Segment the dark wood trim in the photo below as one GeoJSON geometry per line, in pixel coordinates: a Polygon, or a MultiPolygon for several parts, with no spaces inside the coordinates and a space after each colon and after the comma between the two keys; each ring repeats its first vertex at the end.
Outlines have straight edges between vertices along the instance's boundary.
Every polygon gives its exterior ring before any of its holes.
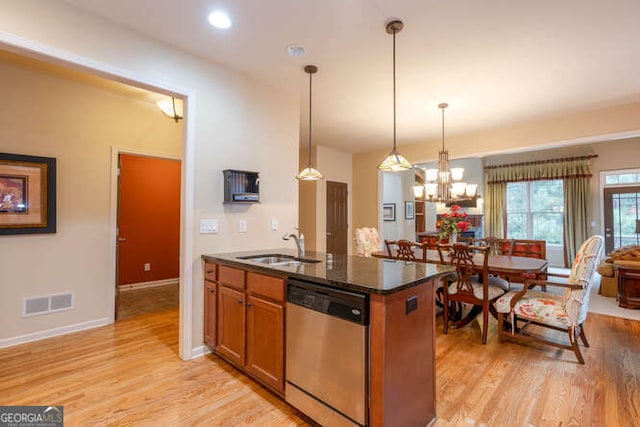
{"type": "Polygon", "coordinates": [[[500,168],[518,166],[525,166],[543,164],[557,163],[561,162],[581,160],[588,160],[599,157],[598,155],[587,155],[585,156],[569,157],[563,158],[542,160],[526,162],[515,163],[499,165],[495,165],[485,166],[484,170],[498,169],[500,168]]]}

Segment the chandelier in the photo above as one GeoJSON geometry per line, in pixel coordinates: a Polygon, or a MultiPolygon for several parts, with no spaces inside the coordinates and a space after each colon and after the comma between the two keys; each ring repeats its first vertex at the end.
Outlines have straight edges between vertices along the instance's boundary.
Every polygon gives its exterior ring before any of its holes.
{"type": "Polygon", "coordinates": [[[442,148],[439,153],[437,169],[427,169],[425,178],[426,182],[424,186],[418,186],[414,187],[414,192],[417,197],[422,197],[422,192],[424,189],[424,199],[425,201],[445,204],[463,200],[468,200],[475,197],[477,188],[477,184],[468,184],[462,181],[464,174],[464,168],[450,168],[449,155],[448,151],[444,148],[444,113],[449,104],[442,103],[437,106],[442,110],[442,148]]]}

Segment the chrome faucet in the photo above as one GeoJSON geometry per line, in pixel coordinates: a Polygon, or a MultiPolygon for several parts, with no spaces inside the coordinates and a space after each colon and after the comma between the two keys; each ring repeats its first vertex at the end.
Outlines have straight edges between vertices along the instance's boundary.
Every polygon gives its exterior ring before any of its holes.
{"type": "Polygon", "coordinates": [[[290,240],[292,237],[296,244],[298,253],[297,257],[302,259],[305,255],[304,240],[304,235],[300,232],[298,227],[294,227],[297,232],[293,232],[283,235],[282,240],[290,240]]]}

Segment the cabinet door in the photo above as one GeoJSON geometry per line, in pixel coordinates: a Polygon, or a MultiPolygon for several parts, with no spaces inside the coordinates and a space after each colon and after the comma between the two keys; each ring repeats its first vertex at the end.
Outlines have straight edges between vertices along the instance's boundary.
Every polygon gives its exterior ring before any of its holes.
{"type": "Polygon", "coordinates": [[[247,349],[246,370],[279,392],[284,392],[284,309],[282,304],[274,303],[255,296],[248,296],[247,305],[247,349]]]}
{"type": "Polygon", "coordinates": [[[230,361],[242,366],[245,361],[245,294],[234,289],[220,285],[218,292],[218,345],[217,350],[230,361]]]}
{"type": "Polygon", "coordinates": [[[205,279],[205,293],[204,298],[205,302],[204,313],[204,343],[212,349],[216,347],[217,343],[217,297],[218,299],[217,283],[205,279]]]}

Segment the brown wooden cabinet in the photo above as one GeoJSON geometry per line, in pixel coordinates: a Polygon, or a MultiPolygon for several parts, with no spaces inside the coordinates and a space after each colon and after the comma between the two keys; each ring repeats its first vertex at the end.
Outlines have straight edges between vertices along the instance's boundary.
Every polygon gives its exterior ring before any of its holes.
{"type": "Polygon", "coordinates": [[[204,267],[205,286],[204,303],[205,322],[204,325],[204,340],[206,345],[212,349],[216,347],[217,343],[217,308],[218,286],[216,281],[217,279],[217,265],[209,262],[205,262],[204,267]]]}
{"type": "Polygon", "coordinates": [[[257,296],[248,295],[247,309],[246,361],[246,369],[251,373],[273,388],[279,390],[284,391],[284,308],[282,304],[271,302],[257,296]]]}
{"type": "Polygon", "coordinates": [[[625,261],[616,261],[614,264],[618,272],[618,296],[619,306],[625,308],[640,308],[640,269],[635,262],[629,262],[625,265],[625,261]]]}
{"type": "Polygon", "coordinates": [[[217,282],[204,281],[207,291],[205,306],[205,341],[216,353],[280,394],[284,394],[284,348],[285,286],[284,279],[274,277],[224,265],[218,265],[217,282]],[[210,345],[207,336],[214,327],[217,331],[215,343],[210,345]],[[213,289],[217,297],[214,304],[213,297],[210,297],[209,289],[213,289]]]}
{"type": "Polygon", "coordinates": [[[244,366],[245,356],[245,327],[246,323],[245,312],[245,293],[221,284],[219,289],[218,310],[218,342],[217,351],[222,355],[232,362],[240,366],[244,366]]]}

